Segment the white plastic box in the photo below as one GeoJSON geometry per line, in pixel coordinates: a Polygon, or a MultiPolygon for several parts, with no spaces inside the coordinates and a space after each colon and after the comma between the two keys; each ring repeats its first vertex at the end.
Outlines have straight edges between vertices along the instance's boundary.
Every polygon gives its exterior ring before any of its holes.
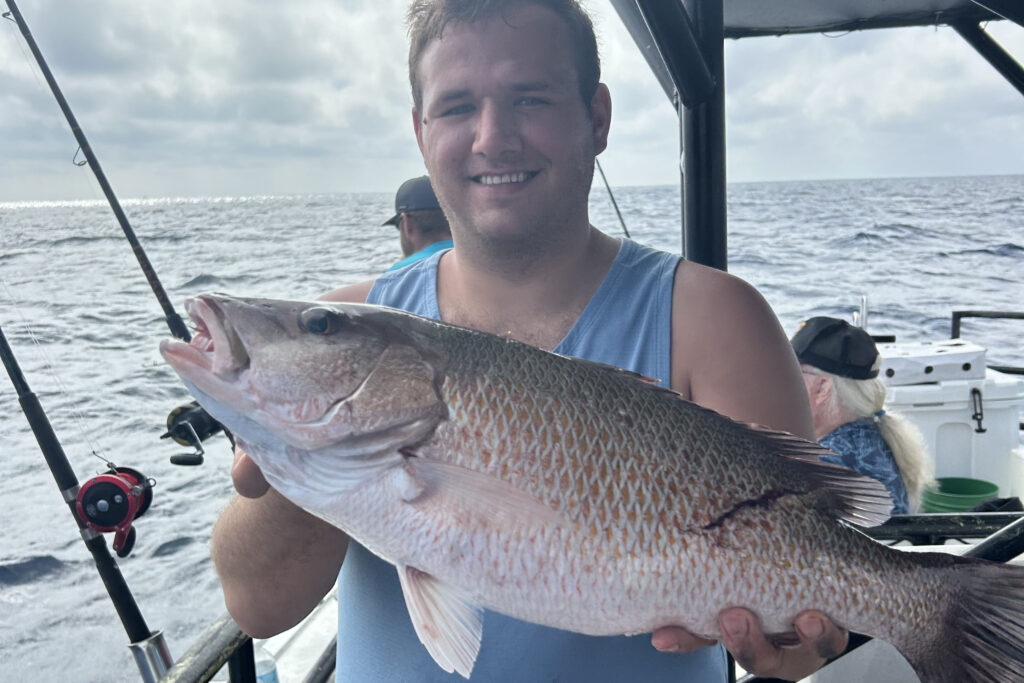
{"type": "Polygon", "coordinates": [[[879,375],[887,385],[893,386],[962,379],[984,379],[986,366],[986,353],[985,348],[961,338],[928,342],[896,343],[878,344],[878,350],[883,359],[879,375]]]}
{"type": "Polygon", "coordinates": [[[901,413],[920,428],[935,463],[936,477],[966,477],[985,480],[999,485],[999,496],[1024,496],[1024,463],[1018,462],[1022,457],[1019,425],[1024,404],[1024,378],[987,369],[984,378],[951,380],[927,384],[887,386],[886,410],[901,413]],[[975,388],[979,393],[980,405],[983,413],[980,428],[973,416],[977,412],[971,395],[975,388]]]}

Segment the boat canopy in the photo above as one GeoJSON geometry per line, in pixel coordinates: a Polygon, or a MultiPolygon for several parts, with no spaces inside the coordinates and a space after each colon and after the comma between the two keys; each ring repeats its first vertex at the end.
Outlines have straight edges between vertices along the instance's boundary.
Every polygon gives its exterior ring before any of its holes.
{"type": "Polygon", "coordinates": [[[982,22],[1001,18],[997,13],[971,0],[724,0],[724,34],[726,38],[740,38],[752,36],[861,30],[868,29],[948,24],[961,21],[982,22]]]}

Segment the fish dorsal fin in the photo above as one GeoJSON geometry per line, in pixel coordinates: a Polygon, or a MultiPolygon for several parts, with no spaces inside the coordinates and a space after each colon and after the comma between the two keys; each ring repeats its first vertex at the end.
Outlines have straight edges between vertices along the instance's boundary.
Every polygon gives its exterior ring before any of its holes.
{"type": "MultiPolygon", "coordinates": [[[[404,500],[413,504],[433,503],[467,510],[500,525],[532,526],[549,524],[568,525],[568,520],[559,512],[528,493],[499,478],[461,466],[411,455],[406,460],[406,470],[410,479],[404,500]]],[[[408,456],[410,451],[402,450],[408,456]]]]}
{"type": "Polygon", "coordinates": [[[818,444],[788,433],[753,424],[746,424],[748,428],[769,447],[775,455],[785,460],[794,473],[814,488],[827,489],[829,495],[824,498],[819,509],[845,522],[864,527],[877,526],[889,519],[893,503],[890,493],[881,482],[844,466],[822,461],[819,457],[827,455],[836,456],[834,452],[818,444]]]}
{"type": "Polygon", "coordinates": [[[812,477],[818,480],[831,494],[821,508],[844,522],[863,527],[870,527],[882,524],[890,518],[893,505],[893,500],[888,490],[880,481],[863,475],[844,466],[825,462],[811,462],[803,461],[803,465],[813,470],[812,477]]]}
{"type": "Polygon", "coordinates": [[[436,663],[447,672],[456,672],[464,677],[469,678],[480,648],[483,624],[483,610],[431,575],[409,566],[398,566],[398,572],[401,586],[409,614],[418,637],[436,663]]]}

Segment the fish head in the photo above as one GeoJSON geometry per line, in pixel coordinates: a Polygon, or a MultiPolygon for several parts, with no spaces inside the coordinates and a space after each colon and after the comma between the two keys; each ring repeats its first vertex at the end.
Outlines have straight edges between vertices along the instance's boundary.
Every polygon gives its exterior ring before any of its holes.
{"type": "Polygon", "coordinates": [[[444,410],[438,394],[439,373],[445,362],[431,338],[412,329],[427,321],[390,309],[362,304],[289,301],[232,297],[219,294],[205,294],[186,300],[186,310],[197,328],[193,341],[163,340],[159,351],[206,410],[250,446],[279,451],[282,447],[310,451],[330,450],[339,454],[361,456],[395,448],[423,438],[439,421],[444,410]]]}

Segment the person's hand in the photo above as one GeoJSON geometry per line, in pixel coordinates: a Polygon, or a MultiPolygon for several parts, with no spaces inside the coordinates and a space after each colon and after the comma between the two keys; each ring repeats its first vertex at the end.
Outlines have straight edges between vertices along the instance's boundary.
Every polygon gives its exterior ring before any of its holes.
{"type": "Polygon", "coordinates": [[[234,452],[234,459],[231,472],[234,486],[238,494],[247,498],[259,498],[268,491],[269,485],[258,467],[241,448],[236,446],[234,452]]]}
{"type": "MultiPolygon", "coordinates": [[[[751,611],[741,608],[730,608],[719,613],[719,624],[723,643],[743,669],[758,676],[796,680],[805,677],[819,668],[829,659],[843,653],[848,641],[848,633],[838,627],[819,610],[807,610],[797,615],[793,623],[799,645],[782,647],[769,641],[764,634],[757,618],[751,611]]],[[[665,652],[688,652],[715,642],[697,637],[678,627],[664,627],[652,633],[652,644],[659,650],[665,652]]]]}

